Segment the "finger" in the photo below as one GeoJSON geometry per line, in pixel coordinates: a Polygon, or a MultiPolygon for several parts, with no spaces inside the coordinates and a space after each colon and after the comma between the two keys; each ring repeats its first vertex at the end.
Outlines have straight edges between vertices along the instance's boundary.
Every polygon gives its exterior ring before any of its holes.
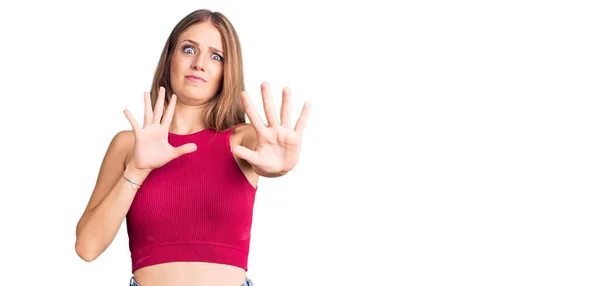
{"type": "Polygon", "coordinates": [[[150,93],[148,92],[144,92],[144,127],[145,127],[152,123],[152,117],[153,113],[152,110],[150,93]]]}
{"type": "Polygon", "coordinates": [[[291,96],[291,91],[289,88],[285,87],[283,90],[282,100],[281,111],[280,110],[281,124],[283,128],[289,129],[290,127],[290,120],[291,114],[290,106],[291,96]]]}
{"type": "Polygon", "coordinates": [[[135,118],[131,113],[129,110],[125,109],[124,112],[125,115],[131,125],[135,135],[137,136],[139,133],[141,129],[141,128],[139,125],[139,124],[135,118]]]}
{"type": "Polygon", "coordinates": [[[276,113],[271,95],[270,88],[268,83],[265,82],[261,84],[261,89],[263,105],[266,118],[269,126],[275,126],[279,125],[279,124],[276,117],[276,113]]]}
{"type": "Polygon", "coordinates": [[[258,153],[240,145],[237,145],[233,147],[231,151],[232,151],[233,155],[248,162],[249,164],[254,165],[258,162],[258,153]]]}
{"type": "Polygon", "coordinates": [[[171,123],[173,116],[177,98],[175,94],[173,94],[170,99],[167,109],[163,118],[163,124],[167,127],[169,127],[171,123]]]}
{"type": "Polygon", "coordinates": [[[264,133],[266,129],[264,123],[260,117],[257,113],[255,108],[253,104],[250,99],[249,95],[244,91],[242,91],[241,95],[242,103],[246,111],[248,117],[257,134],[264,133]]]}
{"type": "Polygon", "coordinates": [[[311,104],[308,102],[306,102],[303,107],[301,114],[295,126],[294,131],[300,135],[301,136],[304,131],[305,128],[307,123],[310,111],[311,104]]]}
{"type": "Polygon", "coordinates": [[[160,86],[157,100],[155,104],[153,120],[154,125],[155,124],[159,124],[161,120],[163,112],[164,105],[165,91],[164,87],[160,86]]]}
{"type": "Polygon", "coordinates": [[[197,150],[197,145],[193,143],[188,143],[175,148],[174,148],[176,153],[176,157],[193,152],[197,150]]]}

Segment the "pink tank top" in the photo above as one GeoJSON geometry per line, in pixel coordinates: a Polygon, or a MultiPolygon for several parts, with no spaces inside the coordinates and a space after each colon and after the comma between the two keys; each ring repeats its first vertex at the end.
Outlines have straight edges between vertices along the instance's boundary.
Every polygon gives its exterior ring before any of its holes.
{"type": "Polygon", "coordinates": [[[142,267],[166,262],[185,261],[210,262],[236,266],[248,271],[247,267],[254,202],[256,189],[250,183],[237,164],[230,150],[229,140],[234,128],[221,132],[209,129],[187,135],[169,134],[168,141],[175,147],[191,142],[195,143],[198,147],[196,151],[182,156],[151,172],[138,191],[126,217],[133,272],[142,267]]]}

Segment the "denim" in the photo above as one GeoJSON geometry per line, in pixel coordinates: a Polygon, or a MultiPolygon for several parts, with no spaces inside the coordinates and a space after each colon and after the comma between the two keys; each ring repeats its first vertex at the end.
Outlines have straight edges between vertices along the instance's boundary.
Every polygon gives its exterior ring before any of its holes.
{"type": "MultiPolygon", "coordinates": [[[[247,278],[245,283],[240,286],[254,286],[254,285],[251,279],[247,278]]],[[[135,281],[133,275],[130,280],[130,286],[142,286],[135,281]]]]}

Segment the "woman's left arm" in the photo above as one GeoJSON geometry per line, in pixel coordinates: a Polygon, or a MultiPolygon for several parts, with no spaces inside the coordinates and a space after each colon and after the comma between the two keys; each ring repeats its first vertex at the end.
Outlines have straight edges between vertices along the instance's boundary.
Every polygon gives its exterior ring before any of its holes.
{"type": "Polygon", "coordinates": [[[249,163],[257,174],[264,177],[277,177],[285,175],[295,167],[299,159],[301,148],[302,136],[308,120],[310,108],[310,103],[306,102],[298,119],[293,129],[291,127],[291,109],[290,111],[291,91],[287,87],[283,89],[282,102],[280,113],[280,122],[277,118],[276,111],[272,100],[268,83],[261,83],[262,99],[266,117],[268,124],[264,124],[257,112],[247,93],[244,90],[241,95],[242,102],[251,124],[239,131],[242,133],[242,141],[240,145],[236,145],[232,149],[233,154],[249,163]]]}

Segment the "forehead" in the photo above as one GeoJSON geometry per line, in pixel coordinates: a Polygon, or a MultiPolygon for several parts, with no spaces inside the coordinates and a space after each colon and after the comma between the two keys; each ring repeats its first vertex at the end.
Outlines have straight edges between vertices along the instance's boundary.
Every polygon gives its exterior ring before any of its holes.
{"type": "Polygon", "coordinates": [[[207,22],[195,24],[185,30],[179,37],[178,42],[186,40],[191,40],[199,43],[205,46],[211,46],[218,49],[222,50],[222,38],[218,30],[211,23],[207,22]]]}

